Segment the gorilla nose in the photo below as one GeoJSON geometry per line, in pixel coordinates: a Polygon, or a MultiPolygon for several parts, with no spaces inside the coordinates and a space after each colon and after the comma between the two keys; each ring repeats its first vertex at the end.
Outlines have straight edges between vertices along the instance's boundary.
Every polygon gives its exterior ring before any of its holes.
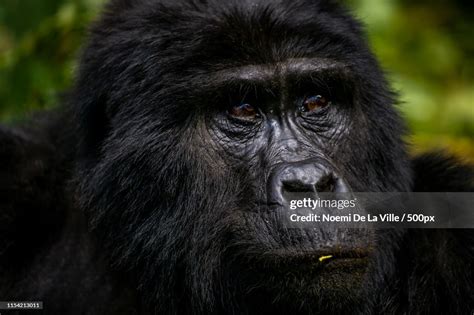
{"type": "Polygon", "coordinates": [[[295,163],[286,163],[277,167],[270,176],[267,189],[269,203],[282,205],[286,195],[293,193],[308,193],[312,194],[337,192],[338,193],[349,192],[347,184],[334,172],[327,167],[318,163],[300,162],[295,163]]]}

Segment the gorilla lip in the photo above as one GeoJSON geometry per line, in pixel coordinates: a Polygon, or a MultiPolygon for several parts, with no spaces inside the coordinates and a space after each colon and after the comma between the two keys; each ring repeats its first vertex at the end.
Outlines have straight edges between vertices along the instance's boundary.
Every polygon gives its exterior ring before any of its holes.
{"type": "Polygon", "coordinates": [[[331,261],[341,259],[347,260],[352,259],[359,259],[368,258],[370,254],[370,249],[364,249],[356,248],[354,249],[338,249],[330,250],[330,249],[322,251],[317,251],[313,253],[308,253],[308,256],[315,258],[321,263],[325,263],[331,261]]]}
{"type": "Polygon", "coordinates": [[[315,251],[305,251],[283,250],[267,252],[262,256],[254,256],[249,265],[250,269],[265,273],[270,272],[276,272],[283,275],[288,273],[295,274],[301,273],[307,276],[312,273],[315,276],[322,276],[335,271],[346,274],[351,274],[363,272],[367,267],[369,263],[369,255],[371,251],[368,249],[340,249],[334,248],[333,250],[315,251]]]}
{"type": "Polygon", "coordinates": [[[310,251],[303,251],[299,252],[291,251],[285,251],[281,250],[267,253],[265,256],[269,257],[278,264],[280,263],[289,264],[313,264],[316,262],[319,264],[324,265],[333,261],[338,260],[348,261],[357,260],[362,260],[367,259],[372,251],[370,247],[366,248],[338,248],[310,251]]]}

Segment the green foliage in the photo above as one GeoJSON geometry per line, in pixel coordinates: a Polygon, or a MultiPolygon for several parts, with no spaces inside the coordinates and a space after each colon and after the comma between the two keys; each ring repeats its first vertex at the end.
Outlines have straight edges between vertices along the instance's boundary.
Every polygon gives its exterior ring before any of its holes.
{"type": "Polygon", "coordinates": [[[19,118],[26,112],[55,106],[60,103],[61,93],[67,90],[71,83],[77,53],[86,32],[86,27],[98,11],[98,1],[86,0],[3,0],[0,4],[0,120],[9,121],[19,118]]]}
{"type": "MultiPolygon", "coordinates": [[[[386,0],[347,0],[355,13],[367,26],[368,36],[375,51],[401,99],[400,108],[415,135],[408,140],[423,150],[438,147],[445,147],[457,154],[474,161],[474,48],[472,7],[469,1],[459,0],[452,2],[441,0],[430,1],[386,0]]],[[[58,106],[62,94],[71,84],[78,52],[87,32],[86,27],[99,11],[103,0],[1,0],[0,5],[0,120],[7,121],[15,120],[34,110],[58,106]]]]}
{"type": "Polygon", "coordinates": [[[474,162],[474,40],[472,36],[474,29],[474,22],[472,18],[472,5],[467,1],[459,1],[450,2],[441,0],[421,1],[386,0],[382,1],[366,0],[354,0],[350,2],[356,14],[365,24],[372,46],[400,97],[400,108],[407,120],[410,128],[414,135],[406,140],[413,143],[413,147],[422,150],[444,148],[474,162]]]}

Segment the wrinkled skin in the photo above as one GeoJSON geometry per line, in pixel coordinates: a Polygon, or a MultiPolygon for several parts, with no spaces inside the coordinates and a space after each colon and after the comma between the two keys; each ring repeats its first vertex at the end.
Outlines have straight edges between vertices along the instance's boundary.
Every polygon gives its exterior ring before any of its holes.
{"type": "MultiPolygon", "coordinates": [[[[59,245],[59,250],[87,243],[82,271],[101,264],[96,273],[104,275],[110,293],[99,300],[106,305],[120,298],[116,311],[130,310],[170,314],[321,313],[428,312],[442,307],[433,298],[443,295],[454,311],[472,310],[472,233],[468,232],[377,232],[319,227],[312,232],[283,228],[275,215],[285,198],[285,192],[359,191],[368,192],[427,190],[470,191],[470,170],[459,166],[446,174],[442,185],[425,187],[426,182],[408,158],[402,138],[405,128],[394,107],[395,99],[363,37],[359,25],[342,8],[330,1],[120,1],[109,3],[84,51],[70,105],[60,117],[75,127],[56,147],[78,145],[72,154],[70,189],[74,191],[73,209],[84,211],[86,224],[75,211],[67,226],[84,226],[75,235],[88,235],[71,245],[59,245]],[[432,266],[412,259],[421,251],[428,262],[442,245],[445,257],[460,257],[440,274],[433,271],[446,262],[442,258],[431,259],[432,266]],[[317,259],[329,251],[340,258],[323,265],[317,259]],[[441,293],[440,288],[455,280],[456,294],[441,293]],[[435,289],[429,292],[419,285],[420,278],[435,289]],[[95,262],[96,252],[100,252],[100,262],[95,262]],[[459,180],[450,186],[453,177],[459,180]]],[[[39,288],[39,298],[65,300],[63,295],[39,288]]],[[[445,161],[429,158],[436,165],[445,161]]]]}

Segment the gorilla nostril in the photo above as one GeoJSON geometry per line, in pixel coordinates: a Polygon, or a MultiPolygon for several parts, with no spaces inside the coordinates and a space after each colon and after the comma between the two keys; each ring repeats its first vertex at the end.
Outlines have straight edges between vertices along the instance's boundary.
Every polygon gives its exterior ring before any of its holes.
{"type": "Polygon", "coordinates": [[[314,185],[307,184],[301,181],[295,180],[288,180],[286,181],[282,181],[282,190],[285,192],[295,192],[299,193],[306,192],[315,192],[315,189],[314,185]]]}
{"type": "Polygon", "coordinates": [[[332,174],[327,174],[321,177],[315,185],[315,188],[317,192],[334,192],[336,187],[337,181],[338,179],[331,173],[332,174]]]}
{"type": "Polygon", "coordinates": [[[278,166],[269,176],[267,184],[267,203],[273,205],[282,205],[287,201],[293,199],[295,193],[305,193],[313,196],[319,193],[341,193],[350,191],[346,183],[327,167],[315,161],[312,163],[306,161],[302,162],[286,163],[278,166]]]}

